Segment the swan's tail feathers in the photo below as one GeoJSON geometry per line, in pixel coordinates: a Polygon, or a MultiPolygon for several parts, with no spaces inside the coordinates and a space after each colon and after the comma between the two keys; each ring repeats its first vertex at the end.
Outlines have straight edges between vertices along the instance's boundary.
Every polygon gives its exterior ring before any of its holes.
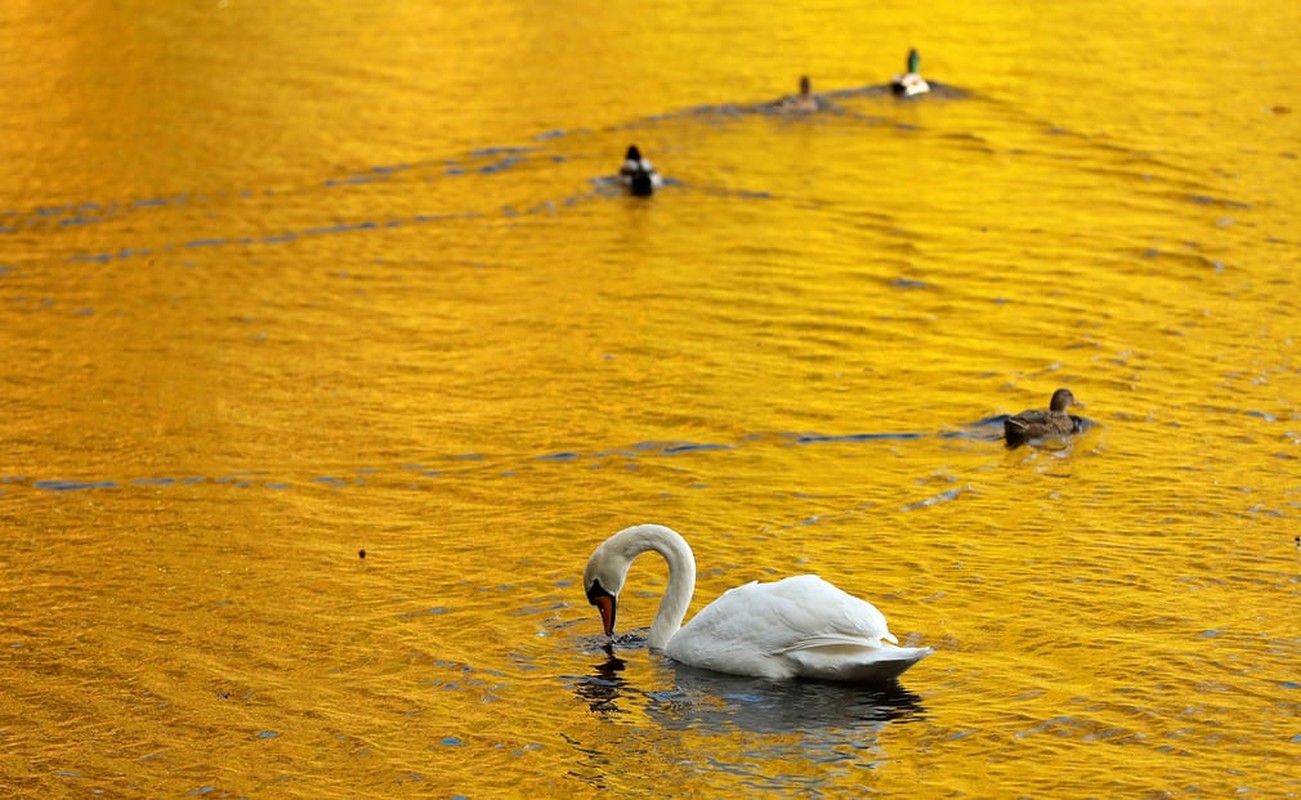
{"type": "Polygon", "coordinates": [[[867,683],[882,682],[895,680],[907,670],[933,652],[933,648],[925,647],[916,648],[908,647],[885,647],[878,651],[875,658],[861,662],[850,670],[853,681],[867,683]]]}
{"type": "Polygon", "coordinates": [[[877,648],[856,648],[852,653],[843,647],[814,648],[789,652],[788,657],[798,665],[798,674],[803,677],[824,680],[869,684],[893,681],[914,665],[933,652],[931,647],[904,647],[884,646],[877,648]]]}

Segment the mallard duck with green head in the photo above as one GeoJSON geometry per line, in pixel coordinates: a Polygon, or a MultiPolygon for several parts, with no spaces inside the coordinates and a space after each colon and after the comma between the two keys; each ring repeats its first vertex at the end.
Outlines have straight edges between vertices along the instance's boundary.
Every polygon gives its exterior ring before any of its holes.
{"type": "Polygon", "coordinates": [[[1035,409],[1023,411],[1004,420],[1004,430],[1006,439],[1009,445],[1020,444],[1032,439],[1060,436],[1066,436],[1079,431],[1081,420],[1068,414],[1068,409],[1073,406],[1083,408],[1085,405],[1076,400],[1070,389],[1059,388],[1052,395],[1048,410],[1035,409]]]}
{"type": "Polygon", "coordinates": [[[891,89],[897,95],[903,97],[911,97],[930,92],[930,87],[926,80],[919,75],[920,57],[916,47],[909,50],[907,61],[907,70],[904,74],[896,76],[891,83],[891,89]]]}

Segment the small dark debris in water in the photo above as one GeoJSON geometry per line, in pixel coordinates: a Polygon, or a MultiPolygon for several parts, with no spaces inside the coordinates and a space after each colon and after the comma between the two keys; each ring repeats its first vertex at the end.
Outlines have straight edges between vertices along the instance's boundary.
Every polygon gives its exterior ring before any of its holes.
{"type": "Polygon", "coordinates": [[[929,284],[923,281],[900,277],[888,285],[895,288],[922,289],[931,288],[929,284]]]}
{"type": "Polygon", "coordinates": [[[367,554],[365,549],[360,549],[358,553],[359,558],[363,560],[365,559],[367,554]]]}
{"type": "Polygon", "coordinates": [[[798,437],[795,441],[800,444],[847,442],[863,442],[883,440],[910,440],[922,438],[922,434],[913,432],[900,432],[896,433],[868,433],[837,435],[805,434],[798,437]]]}
{"type": "Polygon", "coordinates": [[[575,452],[557,452],[559,453],[548,454],[536,457],[536,460],[573,460],[579,458],[579,454],[575,452]]]}
{"type": "Polygon", "coordinates": [[[1280,115],[1287,114],[1291,114],[1291,108],[1287,106],[1281,105],[1277,105],[1272,107],[1273,113],[1280,115]]]}
{"type": "Polygon", "coordinates": [[[720,450],[728,450],[733,449],[733,445],[714,443],[686,443],[682,444],[677,444],[664,447],[662,451],[665,455],[673,455],[688,452],[720,450]]]}

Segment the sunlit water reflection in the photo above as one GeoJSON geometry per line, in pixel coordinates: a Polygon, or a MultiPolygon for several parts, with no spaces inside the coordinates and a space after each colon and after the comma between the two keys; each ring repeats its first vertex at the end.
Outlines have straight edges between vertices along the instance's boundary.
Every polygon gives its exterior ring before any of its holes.
{"type": "MultiPolygon", "coordinates": [[[[1298,175],[1293,5],[930,7],[776,8],[768,16],[667,5],[556,10],[494,2],[466,8],[265,7],[236,4],[15,9],[0,56],[15,77],[0,98],[0,341],[5,347],[0,568],[0,786],[15,796],[754,796],[1290,796],[1301,792],[1296,773],[1298,482],[1298,175]],[[736,584],[812,571],[879,606],[902,641],[937,651],[884,691],[731,678],[675,667],[629,637],[607,652],[579,581],[590,548],[614,531],[643,520],[670,524],[689,538],[701,566],[694,610],[736,584]],[[1000,439],[1005,415],[1043,404],[1060,385],[1087,403],[1085,430],[1070,439],[1008,450],[1000,439]],[[625,197],[610,178],[632,141],[656,162],[667,184],[650,200],[625,197]],[[900,103],[884,87],[914,44],[938,91],[900,103]],[[768,113],[804,73],[833,106],[812,116],[768,113]]],[[[633,628],[649,624],[665,575],[650,557],[637,562],[619,610],[633,628]]]]}

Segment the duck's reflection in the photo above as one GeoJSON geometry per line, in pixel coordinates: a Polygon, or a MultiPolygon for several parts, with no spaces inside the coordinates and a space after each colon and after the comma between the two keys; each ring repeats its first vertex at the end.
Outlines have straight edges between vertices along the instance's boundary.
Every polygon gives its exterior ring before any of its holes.
{"type": "Polygon", "coordinates": [[[605,645],[602,660],[592,666],[591,674],[573,680],[573,689],[594,712],[604,715],[622,714],[636,707],[668,729],[701,729],[720,732],[741,730],[764,734],[776,734],[824,730],[875,732],[894,722],[923,717],[925,712],[920,697],[894,682],[871,686],[854,686],[806,681],[780,681],[727,675],[686,666],[666,659],[660,661],[653,674],[634,668],[640,683],[654,683],[668,688],[647,688],[628,681],[627,662],[618,656],[613,646],[605,645]]]}

